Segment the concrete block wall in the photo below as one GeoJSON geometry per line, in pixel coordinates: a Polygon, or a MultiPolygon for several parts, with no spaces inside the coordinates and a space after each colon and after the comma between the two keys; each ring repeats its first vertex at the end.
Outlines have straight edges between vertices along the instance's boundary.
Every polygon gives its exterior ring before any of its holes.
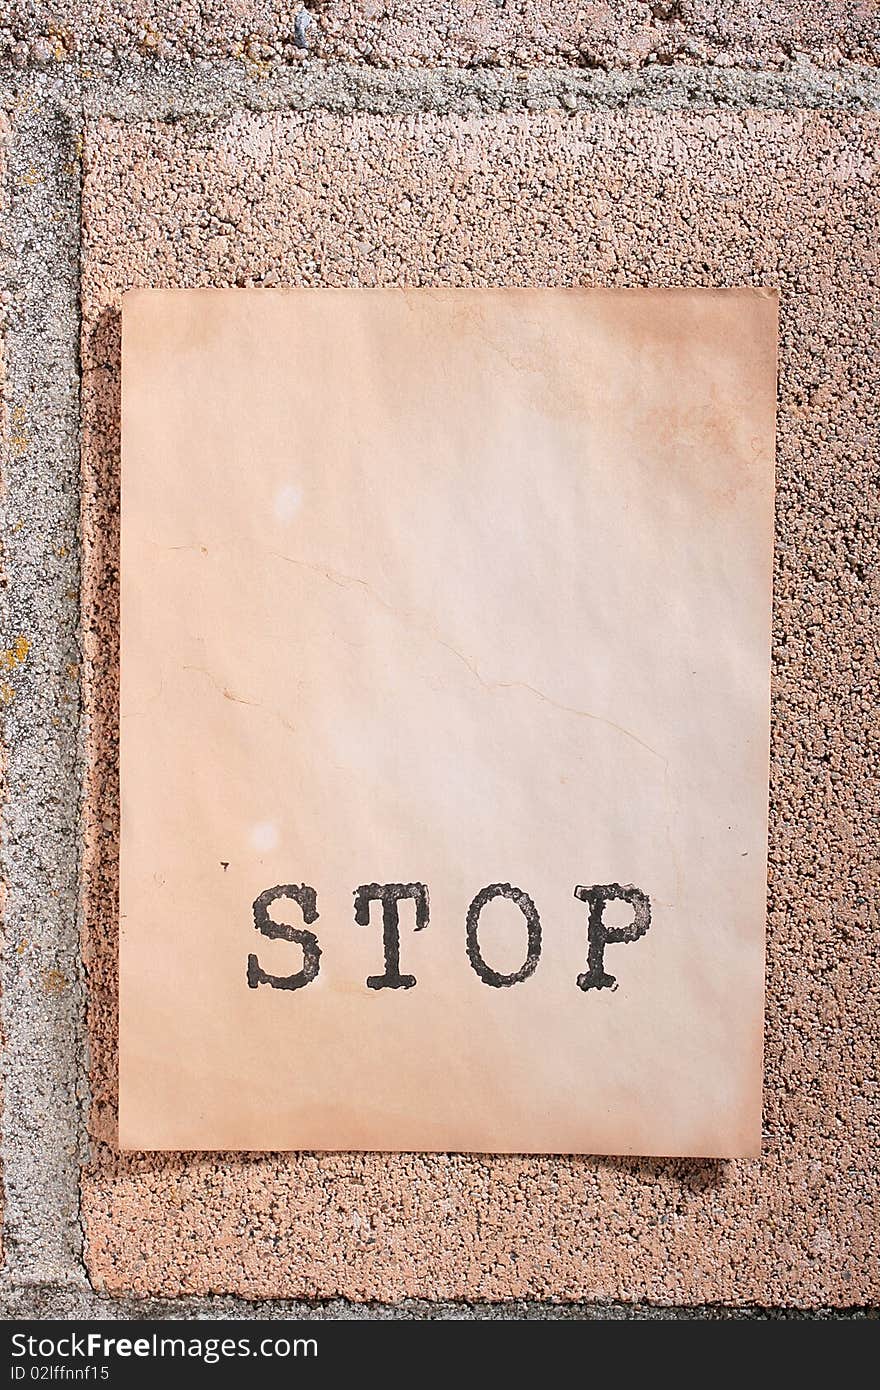
{"type": "Polygon", "coordinates": [[[3,1163],[4,1243],[0,1303],[6,1315],[170,1316],[208,1310],[233,1316],[551,1317],[872,1315],[878,1299],[877,703],[879,298],[877,268],[880,8],[871,0],[569,4],[481,0],[438,8],[421,1],[206,5],[183,0],[0,3],[0,277],[3,347],[3,609],[0,692],[4,722],[3,1163]],[[115,1141],[117,535],[120,294],[132,285],[595,284],[779,285],[781,317],[764,1155],[739,1163],[439,1155],[119,1155],[115,1141]]]}

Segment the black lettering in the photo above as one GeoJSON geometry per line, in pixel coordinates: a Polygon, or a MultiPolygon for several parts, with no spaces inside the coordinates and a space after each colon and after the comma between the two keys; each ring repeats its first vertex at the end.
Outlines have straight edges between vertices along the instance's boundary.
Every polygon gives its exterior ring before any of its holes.
{"type": "Polygon", "coordinates": [[[486,984],[498,988],[509,987],[526,979],[535,972],[541,953],[542,939],[540,917],[530,896],[522,890],[509,884],[493,884],[482,889],[474,898],[468,910],[466,922],[466,949],[471,965],[481,980],[486,984]],[[525,918],[527,925],[527,956],[522,966],[514,973],[505,975],[490,969],[481,955],[478,938],[480,916],[485,905],[499,896],[509,899],[517,905],[525,918]]]}
{"type": "Polygon", "coordinates": [[[291,899],[299,903],[305,923],[312,924],[318,919],[315,889],[305,884],[278,886],[265,891],[253,902],[254,928],[270,939],[282,939],[301,945],[303,952],[303,968],[297,973],[287,976],[276,976],[263,971],[255,954],[248,955],[247,970],[248,987],[255,989],[262,983],[277,989],[294,990],[305,987],[318,975],[321,952],[317,937],[311,932],[273,921],[269,916],[269,906],[281,897],[291,899]]]}
{"type": "Polygon", "coordinates": [[[423,930],[429,924],[429,898],[427,886],[419,883],[399,884],[373,884],[361,885],[355,892],[355,922],[363,927],[370,924],[370,902],[381,901],[383,910],[383,936],[385,963],[385,973],[380,976],[369,976],[366,981],[367,987],[376,990],[387,988],[396,989],[407,989],[416,985],[416,977],[410,974],[400,975],[400,947],[398,902],[412,898],[415,902],[415,931],[423,930]]]}
{"type": "Polygon", "coordinates": [[[577,984],[583,990],[609,988],[613,990],[617,988],[616,978],[604,972],[604,951],[607,944],[632,943],[647,932],[651,923],[651,905],[647,894],[631,885],[623,886],[615,883],[608,885],[577,886],[573,896],[589,905],[588,932],[588,970],[577,977],[577,984]],[[625,901],[633,906],[633,920],[627,927],[608,928],[603,921],[605,905],[611,901],[625,901]]]}

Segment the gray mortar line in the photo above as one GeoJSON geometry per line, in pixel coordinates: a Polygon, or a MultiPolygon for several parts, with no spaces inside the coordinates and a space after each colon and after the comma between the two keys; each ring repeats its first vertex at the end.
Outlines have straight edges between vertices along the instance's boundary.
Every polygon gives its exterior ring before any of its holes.
{"type": "Polygon", "coordinates": [[[108,68],[82,78],[85,115],[136,121],[219,116],[239,111],[314,110],[333,112],[364,111],[378,114],[515,112],[554,109],[578,111],[645,107],[652,110],[713,108],[750,109],[831,109],[864,111],[880,109],[880,68],[849,66],[827,71],[800,60],[785,71],[761,72],[712,67],[652,67],[622,72],[576,69],[529,70],[467,69],[387,70],[315,61],[294,68],[274,67],[262,75],[238,60],[209,63],[158,62],[108,68]]]}
{"type": "Polygon", "coordinates": [[[25,658],[4,672],[9,700],[4,709],[5,784],[0,869],[6,892],[2,970],[3,1090],[2,1150],[5,1186],[5,1280],[14,1285],[83,1282],[79,1212],[79,1170],[82,1156],[86,1042],[79,923],[79,824],[81,773],[79,718],[79,180],[76,152],[81,113],[75,82],[33,75],[5,94],[4,104],[13,129],[3,235],[4,287],[9,295],[5,335],[7,435],[3,459],[4,647],[10,649],[21,636],[30,644],[25,658]]]}
{"type": "MultiPolygon", "coordinates": [[[[357,1303],[341,1299],[314,1302],[290,1300],[248,1300],[237,1297],[210,1296],[173,1299],[140,1299],[110,1296],[67,1287],[21,1290],[0,1298],[0,1317],[7,1320],[23,1318],[87,1320],[94,1319],[161,1321],[181,1319],[266,1320],[500,1320],[814,1320],[865,1319],[877,1317],[877,1311],[869,1308],[824,1308],[804,1309],[713,1304],[699,1306],[511,1300],[497,1303],[409,1299],[393,1304],[375,1302],[357,1303]]],[[[179,1335],[169,1329],[167,1336],[179,1335]]]]}

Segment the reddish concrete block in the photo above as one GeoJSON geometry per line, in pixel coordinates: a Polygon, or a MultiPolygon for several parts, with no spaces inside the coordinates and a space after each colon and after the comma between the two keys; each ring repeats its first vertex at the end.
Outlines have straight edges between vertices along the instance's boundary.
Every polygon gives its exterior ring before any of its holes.
{"type": "Polygon", "coordinates": [[[877,938],[876,788],[880,750],[870,731],[876,702],[877,442],[873,424],[880,378],[876,160],[878,117],[837,114],[629,113],[457,118],[237,115],[214,129],[104,122],[89,131],[85,159],[83,278],[85,632],[89,770],[86,834],[86,957],[90,984],[94,1157],[82,1180],[90,1275],[100,1288],[147,1293],[228,1291],[255,1296],[542,1298],[849,1305],[876,1300],[877,938]],[[422,1155],[120,1155],[115,1147],[116,605],[120,293],[131,285],[260,284],[765,284],[781,288],[781,330],[765,1134],[763,1158],[739,1163],[422,1155]]]}
{"type": "Polygon", "coordinates": [[[0,0],[0,43],[17,63],[31,62],[49,68],[79,52],[90,61],[99,61],[108,53],[146,58],[237,57],[258,71],[277,62],[300,63],[311,56],[391,67],[480,66],[527,67],[539,66],[633,68],[649,62],[686,64],[707,61],[742,67],[780,67],[799,53],[824,66],[845,60],[873,63],[880,59],[880,13],[872,0],[782,0],[770,6],[747,0],[597,0],[573,6],[565,0],[451,0],[445,6],[414,0],[389,5],[373,0],[315,0],[307,6],[281,4],[279,0],[244,0],[210,6],[195,0],[136,0],[132,5],[98,0],[0,0]]]}

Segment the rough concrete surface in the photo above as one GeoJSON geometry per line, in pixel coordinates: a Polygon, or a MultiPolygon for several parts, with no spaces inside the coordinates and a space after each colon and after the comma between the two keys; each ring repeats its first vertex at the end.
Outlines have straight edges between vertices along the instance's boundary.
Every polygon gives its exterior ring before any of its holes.
{"type": "Polygon", "coordinates": [[[878,1293],[876,1151],[876,867],[867,796],[878,766],[869,728],[877,681],[874,629],[877,441],[871,430],[880,316],[875,247],[877,117],[802,113],[626,112],[579,115],[532,112],[463,118],[231,112],[214,123],[94,120],[86,128],[83,218],[84,647],[89,728],[86,869],[94,1155],[81,1187],[88,1269],[97,1288],[125,1295],[235,1293],[250,1297],[621,1300],[666,1303],[845,1305],[874,1302],[878,1293]],[[233,284],[772,284],[782,289],[765,1157],[752,1164],[453,1155],[123,1156],[115,1151],[115,615],[119,296],[128,285],[233,284]]]}
{"type": "Polygon", "coordinates": [[[31,1317],[66,1320],[98,1319],[139,1320],[207,1319],[412,1320],[569,1320],[713,1320],[874,1319],[875,1310],[855,1307],[800,1309],[753,1306],[736,1308],[724,1305],[684,1306],[511,1300],[491,1303],[472,1301],[449,1302],[407,1299],[393,1304],[332,1299],[324,1301],[248,1300],[227,1296],[167,1299],[119,1297],[70,1286],[45,1286],[0,1293],[0,1319],[31,1317]]]}
{"type": "Polygon", "coordinates": [[[234,57],[263,70],[278,64],[301,64],[313,56],[389,67],[440,66],[633,68],[652,63],[716,63],[740,67],[783,66],[797,53],[829,67],[843,61],[876,62],[880,56],[880,15],[875,0],[782,0],[769,5],[753,0],[592,0],[576,5],[567,0],[453,0],[443,5],[411,0],[387,5],[376,0],[291,0],[208,0],[2,0],[0,7],[0,47],[14,64],[49,68],[79,55],[97,65],[123,55],[132,63],[157,57],[200,59],[234,57]]]}
{"type": "MultiPolygon", "coordinates": [[[[8,121],[4,113],[0,118],[0,217],[5,221],[8,216],[8,152],[11,133],[8,121]]],[[[7,408],[8,392],[6,380],[5,333],[6,304],[4,302],[0,315],[0,431],[4,440],[9,439],[9,416],[7,408]]],[[[4,599],[4,634],[8,626],[5,602],[5,591],[8,581],[4,567],[0,567],[0,586],[4,599]]],[[[20,644],[11,648],[9,666],[5,669],[12,669],[14,664],[19,666],[18,655],[25,652],[20,644]]],[[[5,687],[0,688],[0,698],[6,706],[14,692],[10,683],[6,680],[5,687]]],[[[0,907],[5,910],[7,887],[4,879],[0,893],[0,907]]],[[[4,1230],[0,1235],[0,1265],[5,1261],[4,1230]]],[[[2,1219],[6,1185],[0,1192],[0,1219],[2,1219]]],[[[5,776],[6,765],[2,768],[5,776]]]]}
{"type": "Polygon", "coordinates": [[[865,3],[520,5],[311,5],[313,25],[295,27],[299,5],[78,4],[0,1],[1,270],[4,348],[3,561],[4,884],[2,1149],[6,1206],[0,1316],[536,1318],[876,1316],[878,1275],[876,822],[878,525],[876,397],[880,308],[877,273],[878,4],[865,3]],[[120,1156],[115,1148],[116,515],[120,293],[132,284],[391,284],[400,283],[778,284],[782,290],[765,1143],[761,1161],[739,1164],[443,1156],[243,1155],[120,1156]]]}
{"type": "Polygon", "coordinates": [[[5,886],[3,981],[5,1244],[10,1275],[28,1282],[68,1277],[81,1248],[76,1178],[82,1154],[82,1105],[85,1099],[83,1016],[77,915],[79,769],[78,520],[79,475],[77,330],[78,261],[75,238],[79,210],[78,175],[66,159],[45,152],[73,146],[65,111],[21,93],[4,117],[4,135],[12,138],[5,181],[7,204],[2,247],[6,361],[3,485],[3,628],[0,687],[4,719],[5,791],[2,831],[2,875],[5,886]]]}

